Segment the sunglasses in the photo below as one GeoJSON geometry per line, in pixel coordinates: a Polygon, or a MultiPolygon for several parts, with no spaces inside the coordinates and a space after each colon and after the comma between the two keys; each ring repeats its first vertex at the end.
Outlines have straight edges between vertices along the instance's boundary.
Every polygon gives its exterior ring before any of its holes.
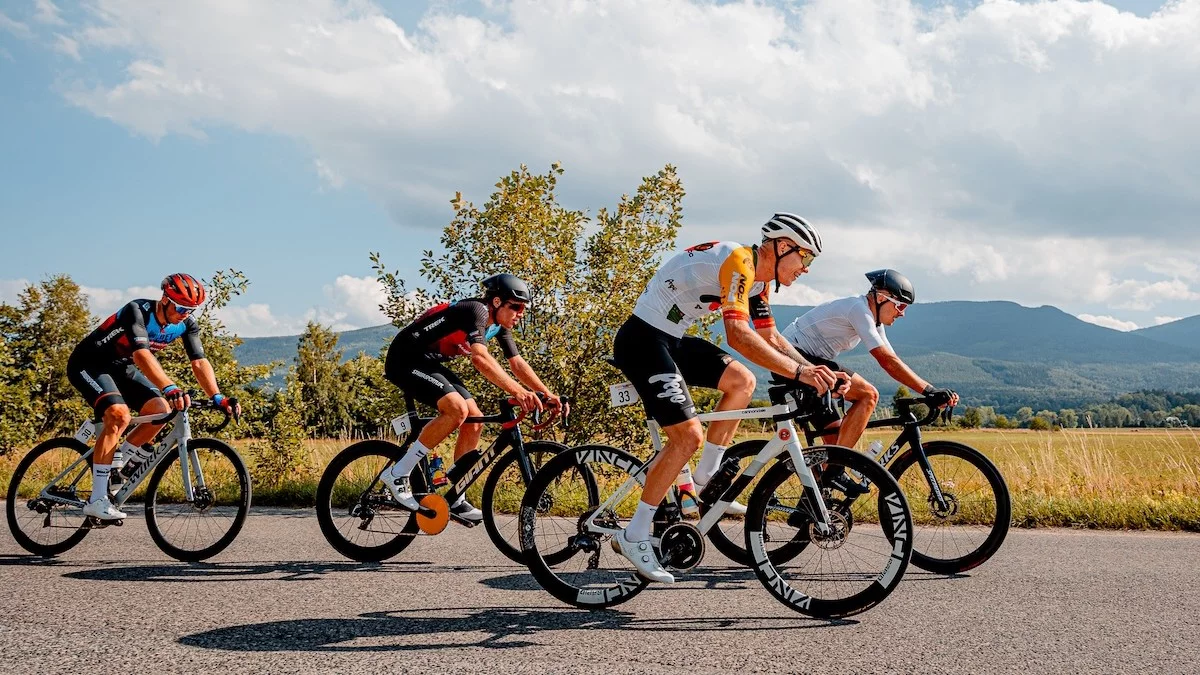
{"type": "Polygon", "coordinates": [[[504,306],[515,312],[519,313],[524,311],[527,306],[525,303],[512,302],[506,302],[504,306]]]}
{"type": "Polygon", "coordinates": [[[182,305],[172,302],[172,305],[175,312],[181,315],[188,315],[200,308],[198,307],[193,307],[182,305]]]}
{"type": "Polygon", "coordinates": [[[793,253],[799,253],[801,256],[801,263],[803,267],[808,268],[814,262],[817,255],[811,251],[798,246],[794,246],[782,255],[781,258],[793,253]]]}
{"type": "Polygon", "coordinates": [[[901,302],[895,299],[885,295],[879,295],[880,298],[889,302],[893,304],[899,312],[904,312],[908,308],[909,304],[907,303],[901,302]]]}

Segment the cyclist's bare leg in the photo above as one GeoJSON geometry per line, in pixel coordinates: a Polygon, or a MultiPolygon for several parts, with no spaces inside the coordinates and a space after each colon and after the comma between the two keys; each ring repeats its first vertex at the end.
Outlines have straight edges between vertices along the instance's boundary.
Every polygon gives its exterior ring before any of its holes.
{"type": "MultiPolygon", "coordinates": [[[[727,366],[719,381],[718,389],[724,394],[715,410],[722,411],[740,410],[747,407],[751,401],[756,384],[756,380],[752,372],[742,363],[734,361],[727,366]]],[[[727,446],[735,435],[740,420],[714,421],[709,424],[706,438],[708,442],[721,446],[727,446]]]]}
{"type": "Polygon", "coordinates": [[[417,439],[425,448],[434,448],[443,441],[456,429],[462,426],[464,420],[470,415],[470,409],[466,400],[459,393],[449,393],[437,401],[439,416],[428,422],[417,439]]]}
{"type": "MultiPolygon", "coordinates": [[[[723,457],[725,448],[729,445],[735,434],[740,420],[715,421],[709,424],[703,451],[697,465],[695,476],[700,485],[706,484],[719,467],[723,457]]],[[[718,383],[718,389],[724,394],[715,410],[720,411],[740,410],[747,407],[752,397],[756,383],[754,375],[741,363],[734,361],[727,366],[718,383]]]]}
{"type": "Polygon", "coordinates": [[[649,538],[649,527],[653,511],[666,495],[682,468],[691,458],[700,447],[704,440],[703,427],[696,417],[661,429],[667,438],[663,449],[649,467],[638,510],[630,524],[630,540],[644,540],[649,538]],[[651,509],[649,517],[644,515],[647,508],[651,509]]]}
{"type": "Polygon", "coordinates": [[[853,448],[861,437],[879,400],[878,390],[858,374],[854,374],[850,381],[850,389],[845,395],[845,399],[853,404],[843,418],[837,436],[836,443],[843,446],[853,448]]]}
{"type": "MultiPolygon", "coordinates": [[[[151,424],[147,423],[138,425],[126,438],[127,442],[135,446],[140,446],[150,441],[158,432],[161,428],[162,424],[151,424]]],[[[169,413],[171,409],[165,398],[159,397],[149,400],[139,411],[140,416],[156,415],[169,413]]]]}
{"type": "MultiPolygon", "coordinates": [[[[483,428],[483,424],[475,423],[464,423],[460,425],[454,455],[456,461],[466,453],[478,447],[483,428]]],[[[482,417],[483,413],[474,399],[464,399],[468,409],[468,415],[472,417],[482,417]]]]}
{"type": "Polygon", "coordinates": [[[93,459],[94,464],[105,465],[111,464],[119,439],[129,424],[132,416],[127,405],[123,404],[116,404],[106,408],[102,416],[103,426],[101,432],[97,437],[93,459]]]}

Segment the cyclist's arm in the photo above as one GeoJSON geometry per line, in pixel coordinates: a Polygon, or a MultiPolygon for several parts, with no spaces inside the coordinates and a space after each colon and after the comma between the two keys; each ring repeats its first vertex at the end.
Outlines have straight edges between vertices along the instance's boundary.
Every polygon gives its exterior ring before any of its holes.
{"type": "Polygon", "coordinates": [[[149,349],[138,349],[132,353],[132,360],[137,367],[155,387],[161,390],[173,383],[170,377],[166,374],[158,360],[149,349]]]}
{"type": "Polygon", "coordinates": [[[191,368],[194,375],[202,390],[210,397],[220,392],[213,367],[207,358],[202,357],[191,361],[191,368]]]}
{"type": "Polygon", "coordinates": [[[871,354],[887,374],[897,381],[907,386],[917,392],[922,392],[931,384],[921,378],[908,366],[898,356],[889,346],[885,345],[870,350],[871,354]]]}
{"type": "Polygon", "coordinates": [[[755,330],[769,345],[784,355],[802,365],[811,365],[809,361],[803,357],[795,347],[773,326],[766,328],[759,328],[755,330]]]}
{"type": "Polygon", "coordinates": [[[509,366],[517,380],[533,391],[549,395],[552,393],[542,382],[537,374],[521,356],[517,355],[508,359],[509,366]]]}
{"type": "Polygon", "coordinates": [[[488,380],[507,393],[513,396],[517,396],[525,391],[521,384],[508,375],[500,364],[488,351],[485,345],[481,343],[471,343],[470,348],[470,357],[472,365],[488,380]]]}
{"type": "Polygon", "coordinates": [[[757,365],[789,379],[795,378],[798,366],[812,367],[807,361],[794,359],[784,353],[753,329],[745,320],[734,317],[725,319],[724,324],[729,345],[738,352],[757,365]]]}

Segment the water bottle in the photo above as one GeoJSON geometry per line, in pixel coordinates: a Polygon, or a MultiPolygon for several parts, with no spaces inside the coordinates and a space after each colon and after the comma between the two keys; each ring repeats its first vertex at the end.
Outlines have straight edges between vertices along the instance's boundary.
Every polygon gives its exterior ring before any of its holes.
{"type": "Polygon", "coordinates": [[[701,501],[707,504],[715,504],[728,488],[739,471],[740,467],[739,461],[733,457],[724,461],[719,469],[708,482],[700,495],[701,501]]]}
{"type": "Polygon", "coordinates": [[[871,442],[869,446],[866,454],[874,460],[878,461],[879,457],[882,455],[884,447],[883,442],[877,439],[871,442]]]}
{"type": "Polygon", "coordinates": [[[125,457],[120,447],[114,453],[111,462],[111,469],[118,470],[125,466],[125,457]]]}
{"type": "Polygon", "coordinates": [[[678,488],[680,499],[680,504],[683,514],[688,515],[693,515],[698,514],[699,510],[694,498],[695,488],[692,473],[689,464],[685,464],[679,474],[677,478],[676,484],[678,488]]]}
{"type": "Polygon", "coordinates": [[[433,473],[433,484],[435,488],[448,484],[448,479],[444,471],[444,461],[437,453],[431,453],[430,458],[430,466],[433,473]]]}

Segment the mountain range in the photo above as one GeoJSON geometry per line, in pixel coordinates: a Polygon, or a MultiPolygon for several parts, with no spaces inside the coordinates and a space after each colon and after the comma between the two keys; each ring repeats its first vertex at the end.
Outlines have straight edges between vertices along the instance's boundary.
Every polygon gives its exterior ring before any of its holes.
{"type": "MultiPolygon", "coordinates": [[[[1002,412],[1025,406],[1055,410],[1106,401],[1121,393],[1141,390],[1200,391],[1200,315],[1125,333],[1091,324],[1051,306],[1031,308],[1004,301],[975,302],[953,301],[914,305],[886,333],[896,352],[926,380],[958,390],[967,405],[992,405],[1002,412]]],[[[278,337],[248,338],[235,352],[242,363],[253,364],[275,361],[292,362],[299,336],[278,337]]],[[[393,326],[386,325],[342,332],[338,343],[348,359],[361,351],[376,356],[397,332],[393,326]]],[[[877,386],[886,400],[898,386],[879,367],[862,346],[838,358],[843,365],[855,370],[877,386]]],[[[781,329],[810,307],[779,305],[772,308],[781,329]]],[[[763,392],[768,378],[766,372],[753,366],[763,392]]]]}

